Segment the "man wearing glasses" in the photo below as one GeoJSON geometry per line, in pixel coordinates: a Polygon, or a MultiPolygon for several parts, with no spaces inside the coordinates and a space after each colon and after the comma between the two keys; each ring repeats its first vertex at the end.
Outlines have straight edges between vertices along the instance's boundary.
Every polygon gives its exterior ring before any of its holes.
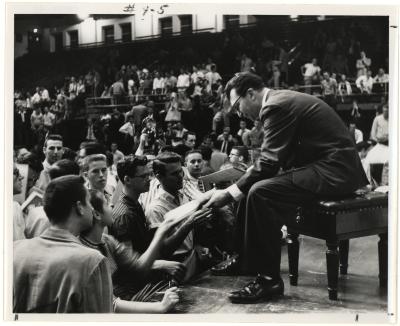
{"type": "Polygon", "coordinates": [[[349,131],[334,110],[321,100],[310,95],[287,90],[271,90],[265,87],[261,78],[255,74],[244,72],[235,75],[227,84],[225,91],[233,110],[253,121],[259,117],[263,125],[264,138],[259,159],[236,183],[224,190],[216,190],[210,200],[206,203],[204,207],[220,207],[233,200],[238,201],[246,196],[246,200],[241,202],[243,216],[239,213],[237,245],[240,255],[238,260],[222,267],[221,273],[231,274],[240,272],[258,274],[257,278],[242,289],[230,293],[229,297],[233,303],[254,302],[283,294],[284,287],[280,274],[281,248],[281,229],[286,217],[295,214],[295,208],[322,196],[347,195],[368,183],[349,131]],[[285,172],[278,174],[281,169],[285,172]]]}
{"type": "Polygon", "coordinates": [[[50,182],[49,171],[52,165],[61,159],[63,154],[63,140],[61,135],[54,134],[48,136],[44,144],[43,151],[45,155],[45,159],[43,162],[43,169],[40,174],[39,178],[34,186],[44,191],[49,183],[50,182]]]}

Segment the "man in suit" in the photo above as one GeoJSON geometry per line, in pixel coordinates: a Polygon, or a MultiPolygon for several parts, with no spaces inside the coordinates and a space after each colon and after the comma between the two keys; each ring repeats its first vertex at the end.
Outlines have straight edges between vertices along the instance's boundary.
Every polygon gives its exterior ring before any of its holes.
{"type": "Polygon", "coordinates": [[[237,272],[253,273],[258,274],[257,278],[242,289],[231,293],[228,298],[237,303],[252,302],[283,294],[284,287],[280,274],[281,246],[281,229],[286,217],[294,215],[296,206],[315,200],[319,196],[347,195],[368,183],[352,139],[346,127],[332,108],[319,99],[310,95],[286,90],[273,91],[265,87],[260,77],[248,72],[243,72],[235,75],[227,84],[225,91],[230,101],[232,110],[254,121],[259,117],[263,125],[264,137],[260,157],[255,163],[236,183],[224,190],[216,190],[204,207],[220,207],[233,200],[239,200],[247,195],[239,209],[238,232],[236,240],[240,258],[233,263],[222,267],[218,274],[237,272]],[[245,213],[241,219],[241,210],[245,213]]]}

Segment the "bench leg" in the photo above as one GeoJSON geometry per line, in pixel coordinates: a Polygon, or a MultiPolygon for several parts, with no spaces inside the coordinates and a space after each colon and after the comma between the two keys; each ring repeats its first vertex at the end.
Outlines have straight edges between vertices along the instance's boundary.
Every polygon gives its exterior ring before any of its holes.
{"type": "Polygon", "coordinates": [[[290,284],[296,286],[298,282],[298,272],[299,250],[299,242],[298,240],[299,234],[293,233],[289,233],[287,237],[288,258],[289,268],[289,272],[290,284]]]}
{"type": "Polygon", "coordinates": [[[340,270],[340,274],[343,275],[347,275],[348,265],[349,244],[349,240],[343,240],[339,242],[339,250],[340,270]]]}
{"type": "Polygon", "coordinates": [[[337,300],[338,273],[339,267],[339,260],[338,245],[339,245],[338,241],[332,242],[326,242],[327,247],[326,256],[327,268],[328,288],[329,300],[337,300]]]}
{"type": "Polygon", "coordinates": [[[378,243],[379,268],[379,275],[380,287],[387,287],[388,273],[388,234],[386,233],[384,234],[379,234],[380,239],[378,243]]]}

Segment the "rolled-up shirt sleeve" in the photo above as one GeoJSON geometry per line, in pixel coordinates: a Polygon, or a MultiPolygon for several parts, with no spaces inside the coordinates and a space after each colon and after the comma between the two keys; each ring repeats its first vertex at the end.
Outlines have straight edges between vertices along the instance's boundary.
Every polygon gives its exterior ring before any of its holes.
{"type": "Polygon", "coordinates": [[[104,257],[95,268],[91,272],[86,286],[83,290],[83,311],[86,313],[109,313],[113,311],[113,290],[110,269],[106,258],[104,257]]]}
{"type": "Polygon", "coordinates": [[[282,162],[286,162],[286,161],[290,155],[290,147],[297,128],[297,119],[293,112],[290,108],[286,108],[278,106],[269,106],[265,108],[264,107],[261,116],[261,121],[263,121],[264,140],[261,149],[261,155],[255,163],[254,168],[248,171],[240,178],[236,184],[239,190],[243,193],[247,193],[251,186],[258,181],[275,176],[278,172],[282,162]]]}

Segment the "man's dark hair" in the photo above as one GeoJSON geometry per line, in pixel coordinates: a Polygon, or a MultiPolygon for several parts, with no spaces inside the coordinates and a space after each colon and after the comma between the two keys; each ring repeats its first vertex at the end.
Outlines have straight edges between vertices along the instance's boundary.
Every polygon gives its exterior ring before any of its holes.
{"type": "Polygon", "coordinates": [[[265,87],[261,77],[253,73],[247,72],[242,72],[240,73],[236,73],[234,77],[230,79],[226,85],[226,86],[224,91],[229,101],[230,97],[230,93],[232,89],[235,89],[237,94],[240,96],[245,96],[246,92],[249,88],[253,88],[255,90],[259,90],[265,87]]]}
{"type": "Polygon", "coordinates": [[[210,161],[212,154],[212,149],[210,147],[201,145],[198,149],[199,149],[201,153],[204,160],[209,161],[210,161]]]}
{"type": "Polygon", "coordinates": [[[139,156],[129,155],[117,163],[117,174],[119,179],[123,184],[125,176],[134,177],[138,166],[144,166],[146,165],[148,161],[146,157],[144,156],[139,156]]]}
{"type": "Polygon", "coordinates": [[[62,160],[55,162],[51,167],[49,171],[49,175],[51,180],[52,180],[59,177],[67,175],[79,175],[80,173],[79,165],[74,161],[67,159],[62,159],[62,160]]]}
{"type": "Polygon", "coordinates": [[[183,140],[185,141],[187,140],[189,135],[192,135],[196,137],[196,133],[192,132],[193,131],[189,131],[183,134],[183,140]]]}
{"type": "Polygon", "coordinates": [[[47,145],[47,141],[50,140],[60,141],[63,142],[63,139],[61,135],[57,134],[51,134],[47,136],[44,143],[44,147],[48,146],[47,145]]]}
{"type": "Polygon", "coordinates": [[[62,157],[62,159],[66,159],[75,161],[75,160],[77,156],[77,155],[76,151],[73,150],[67,147],[64,147],[64,151],[62,157]]]}
{"type": "Polygon", "coordinates": [[[194,150],[191,150],[185,153],[185,161],[186,159],[190,154],[194,154],[197,153],[203,156],[202,152],[201,151],[197,149],[192,149],[194,150]]]}
{"type": "Polygon", "coordinates": [[[101,154],[105,155],[106,151],[105,146],[97,142],[88,142],[81,148],[84,149],[85,149],[85,156],[96,154],[101,154]]]}
{"type": "Polygon", "coordinates": [[[153,162],[153,170],[154,174],[158,174],[165,175],[166,167],[167,164],[181,162],[181,157],[179,154],[172,152],[167,151],[161,153],[157,156],[153,162]]]}
{"type": "Polygon", "coordinates": [[[238,155],[241,156],[243,156],[243,159],[245,163],[248,162],[249,157],[249,153],[247,147],[245,146],[235,146],[231,148],[234,149],[238,151],[238,155]]]}
{"type": "Polygon", "coordinates": [[[84,204],[86,203],[86,197],[87,191],[84,185],[85,181],[83,177],[72,175],[67,175],[55,179],[50,182],[45,191],[43,199],[44,206],[44,210],[51,223],[53,224],[65,222],[75,204],[79,201],[84,204]]]}

